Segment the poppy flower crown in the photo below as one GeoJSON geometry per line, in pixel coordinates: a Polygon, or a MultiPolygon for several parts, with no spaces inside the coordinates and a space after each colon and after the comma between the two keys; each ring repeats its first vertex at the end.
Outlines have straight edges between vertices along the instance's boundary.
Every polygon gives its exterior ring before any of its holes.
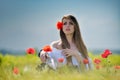
{"type": "Polygon", "coordinates": [[[56,25],[57,29],[60,30],[62,29],[63,25],[63,23],[59,21],[58,21],[56,25]]]}

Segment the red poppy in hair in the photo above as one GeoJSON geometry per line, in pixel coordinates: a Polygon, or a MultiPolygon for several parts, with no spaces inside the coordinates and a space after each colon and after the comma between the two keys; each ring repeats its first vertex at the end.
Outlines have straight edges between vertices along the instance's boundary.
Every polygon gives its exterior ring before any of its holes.
{"type": "Polygon", "coordinates": [[[48,45],[47,45],[43,47],[43,50],[46,52],[51,52],[52,50],[52,48],[48,45]]]}
{"type": "Polygon", "coordinates": [[[59,21],[58,21],[56,25],[58,30],[62,29],[63,25],[63,23],[59,21]]]}
{"type": "Polygon", "coordinates": [[[26,50],[27,54],[35,54],[35,49],[33,48],[29,48],[26,50]]]}

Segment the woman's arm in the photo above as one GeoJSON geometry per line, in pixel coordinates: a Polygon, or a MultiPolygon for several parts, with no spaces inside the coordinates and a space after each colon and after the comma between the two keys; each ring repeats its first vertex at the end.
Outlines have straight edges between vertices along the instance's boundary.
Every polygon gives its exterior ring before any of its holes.
{"type": "Polygon", "coordinates": [[[83,62],[83,58],[80,56],[78,51],[70,49],[63,49],[62,53],[67,57],[72,56],[74,56],[78,62],[80,66],[80,70],[83,71],[84,71],[86,67],[84,63],[83,62]]]}

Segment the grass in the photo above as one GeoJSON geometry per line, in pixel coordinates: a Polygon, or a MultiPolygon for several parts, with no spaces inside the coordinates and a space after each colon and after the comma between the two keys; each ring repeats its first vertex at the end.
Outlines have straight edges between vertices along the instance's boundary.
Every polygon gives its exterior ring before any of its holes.
{"type": "MultiPolygon", "coordinates": [[[[0,54],[0,80],[61,80],[59,79],[64,80],[120,80],[120,69],[115,69],[114,66],[116,65],[120,65],[120,55],[114,54],[111,55],[106,59],[110,61],[109,62],[108,64],[106,61],[107,60],[100,57],[102,56],[98,55],[93,55],[91,52],[90,54],[91,59],[92,57],[92,61],[94,58],[98,58],[102,60],[102,62],[100,64],[102,67],[99,69],[94,68],[93,70],[87,71],[83,73],[79,72],[76,70],[72,68],[69,68],[65,66],[55,71],[54,70],[50,70],[47,68],[46,68],[42,71],[40,71],[36,69],[39,64],[41,63],[39,58],[35,55],[28,55],[20,56],[8,55],[2,56],[4,55],[0,54]],[[14,67],[17,67],[19,71],[18,70],[18,74],[15,74],[13,71],[14,67]],[[109,72],[108,70],[109,67],[109,72]]],[[[96,66],[95,63],[94,66],[96,66]]]]}

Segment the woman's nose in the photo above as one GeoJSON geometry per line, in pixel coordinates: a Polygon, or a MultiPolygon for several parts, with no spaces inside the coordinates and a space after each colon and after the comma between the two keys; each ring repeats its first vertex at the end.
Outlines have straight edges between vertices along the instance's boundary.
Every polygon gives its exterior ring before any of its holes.
{"type": "Polygon", "coordinates": [[[66,26],[69,27],[70,25],[68,22],[66,26]]]}

